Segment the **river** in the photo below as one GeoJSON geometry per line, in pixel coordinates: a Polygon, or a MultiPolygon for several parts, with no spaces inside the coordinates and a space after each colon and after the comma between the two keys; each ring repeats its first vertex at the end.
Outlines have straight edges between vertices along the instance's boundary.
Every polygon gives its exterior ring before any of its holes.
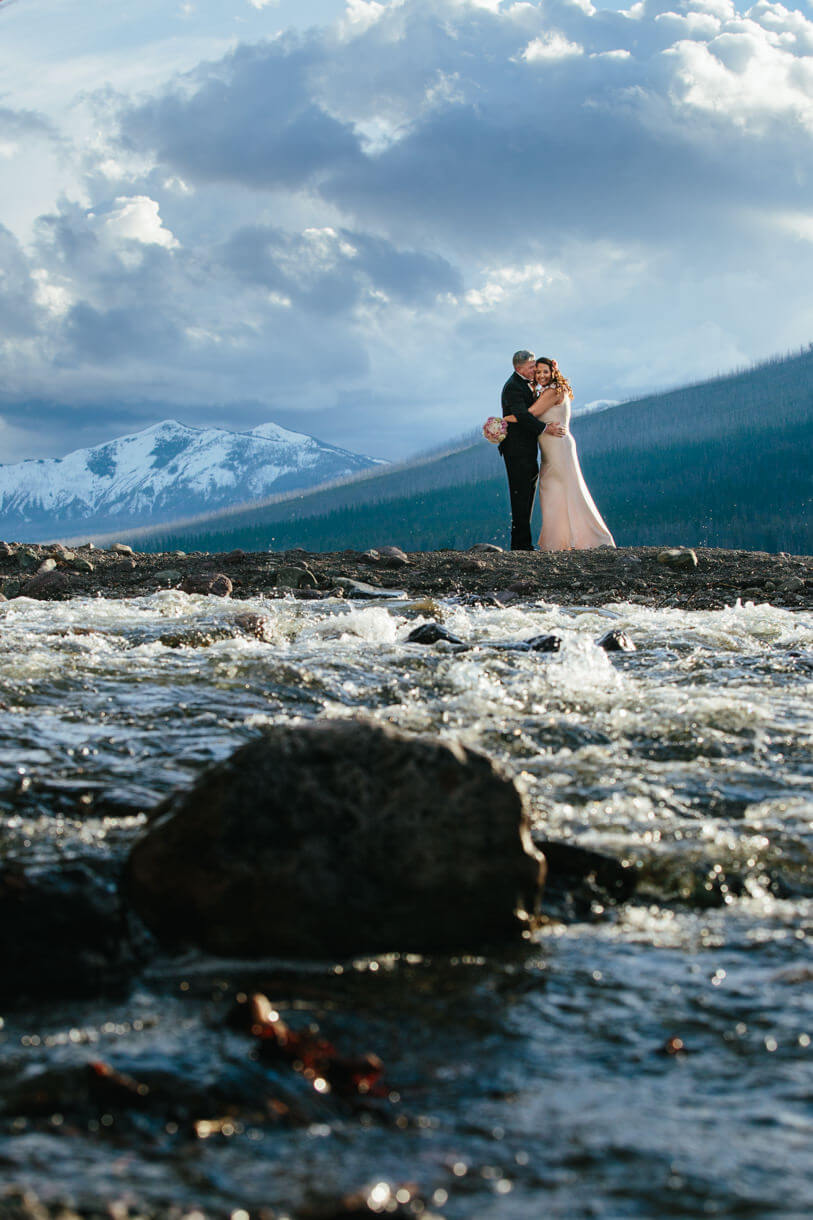
{"type": "Polygon", "coordinates": [[[103,999],[50,998],[5,1008],[0,1037],[4,1103],[0,1108],[0,1181],[89,1214],[113,1203],[113,1215],[333,1216],[332,1201],[361,1190],[370,1214],[392,1212],[401,1189],[402,1213],[458,1220],[703,1217],[799,1220],[811,1214],[811,881],[813,614],[750,604],[701,613],[624,604],[567,609],[535,600],[499,606],[255,599],[239,602],[166,592],[130,600],[12,601],[0,605],[0,841],[4,861],[104,863],[120,859],[155,803],[268,724],[363,713],[409,731],[430,732],[485,752],[511,771],[527,794],[538,834],[603,852],[635,866],[639,884],[632,900],[549,921],[532,946],[498,955],[432,959],[394,954],[342,963],[223,962],[196,955],[153,959],[125,992],[103,999]],[[70,1088],[49,1113],[19,1103],[31,1081],[66,1079],[95,1059],[131,1076],[174,1081],[179,1089],[232,1083],[237,1096],[245,1070],[263,1071],[226,1015],[236,992],[266,991],[292,1026],[314,1021],[337,1046],[380,1054],[390,1095],[368,1109],[313,1095],[296,1074],[268,1068],[267,1091],[288,1100],[285,1120],[240,1113],[220,1127],[170,1116],[94,1113],[73,1104],[70,1088]],[[405,642],[414,625],[435,616],[473,649],[405,642]],[[543,655],[498,647],[552,631],[563,637],[560,652],[543,655]],[[626,630],[638,651],[607,654],[594,641],[611,627],[626,630]],[[267,641],[232,632],[233,619],[249,610],[265,617],[267,641]]]}

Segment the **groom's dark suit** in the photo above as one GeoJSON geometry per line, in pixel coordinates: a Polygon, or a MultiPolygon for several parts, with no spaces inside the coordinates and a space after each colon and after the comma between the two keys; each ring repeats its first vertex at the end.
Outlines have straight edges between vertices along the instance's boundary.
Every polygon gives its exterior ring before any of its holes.
{"type": "Polygon", "coordinates": [[[518,422],[508,425],[507,437],[498,446],[505,462],[509,486],[511,510],[511,550],[532,550],[530,523],[539,469],[539,452],[538,437],[545,429],[545,424],[530,414],[528,409],[537,396],[529,383],[515,371],[502,388],[502,415],[515,414],[518,422]]]}

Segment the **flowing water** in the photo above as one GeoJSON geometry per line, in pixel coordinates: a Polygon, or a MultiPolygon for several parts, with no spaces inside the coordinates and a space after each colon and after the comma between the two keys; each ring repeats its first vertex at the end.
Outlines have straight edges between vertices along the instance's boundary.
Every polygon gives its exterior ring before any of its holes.
{"type": "Polygon", "coordinates": [[[119,860],[155,802],[271,723],[364,714],[410,731],[431,732],[485,752],[514,774],[527,794],[539,834],[610,854],[636,866],[639,887],[631,901],[548,924],[531,947],[503,955],[440,960],[393,956],[346,963],[227,963],[200,956],[152,961],[128,993],[104,1000],[50,1000],[6,1010],[0,1033],[4,1090],[14,1096],[48,1072],[55,1080],[97,1058],[137,1079],[151,1073],[189,1088],[260,1089],[288,1100],[286,1122],[240,1113],[225,1125],[197,1128],[174,1118],[72,1109],[69,1091],[59,1109],[37,1115],[18,1104],[0,1111],[0,1180],[87,1208],[106,1200],[148,1212],[174,1205],[215,1215],[296,1215],[360,1188],[383,1215],[404,1182],[417,1192],[411,1210],[458,1220],[528,1220],[533,1217],[798,1217],[811,1215],[810,1003],[813,615],[756,604],[694,613],[627,605],[569,609],[532,601],[501,608],[445,603],[422,612],[405,604],[275,601],[228,602],[168,592],[129,601],[10,602],[0,606],[0,846],[5,860],[119,860]],[[374,1050],[384,1059],[390,1098],[367,1108],[316,1095],[303,1078],[249,1058],[246,1037],[224,1019],[235,991],[266,990],[293,1026],[311,1021],[347,1052],[374,1050]],[[415,624],[438,615],[453,633],[478,645],[469,651],[404,642],[415,624]],[[272,643],[230,632],[234,618],[250,610],[267,617],[272,643]],[[535,654],[498,647],[552,631],[564,639],[558,654],[535,654]],[[638,644],[635,653],[605,654],[594,641],[610,627],[624,628],[638,644]]]}

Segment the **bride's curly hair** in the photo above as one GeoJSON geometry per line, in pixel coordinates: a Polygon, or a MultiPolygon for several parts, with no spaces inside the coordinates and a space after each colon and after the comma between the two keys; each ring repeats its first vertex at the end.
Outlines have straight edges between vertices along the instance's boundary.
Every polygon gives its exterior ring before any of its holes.
{"type": "Polygon", "coordinates": [[[542,363],[546,364],[550,368],[552,376],[549,385],[561,390],[572,398],[573,396],[573,390],[570,383],[560,370],[556,359],[545,357],[540,357],[535,360],[535,365],[542,363]]]}

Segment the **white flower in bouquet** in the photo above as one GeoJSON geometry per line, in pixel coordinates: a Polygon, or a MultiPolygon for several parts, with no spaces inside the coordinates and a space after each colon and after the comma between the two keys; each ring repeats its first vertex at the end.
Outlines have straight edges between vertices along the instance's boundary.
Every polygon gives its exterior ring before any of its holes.
{"type": "Polygon", "coordinates": [[[492,443],[497,444],[504,440],[507,434],[508,426],[504,419],[499,417],[489,417],[483,426],[482,432],[486,440],[492,443]]]}

